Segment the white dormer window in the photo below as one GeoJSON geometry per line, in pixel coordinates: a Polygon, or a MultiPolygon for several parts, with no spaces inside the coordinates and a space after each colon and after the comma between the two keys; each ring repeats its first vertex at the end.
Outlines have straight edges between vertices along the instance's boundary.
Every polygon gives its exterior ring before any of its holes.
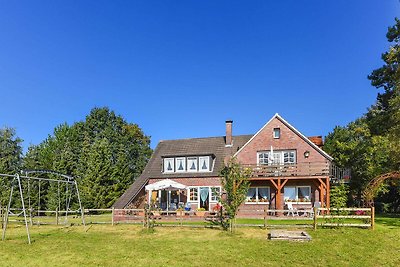
{"type": "Polygon", "coordinates": [[[274,128],[273,131],[273,138],[275,139],[279,139],[280,137],[280,128],[274,128]]]}
{"type": "Polygon", "coordinates": [[[165,158],[164,161],[164,173],[173,173],[175,170],[174,162],[174,158],[165,158]]]}
{"type": "Polygon", "coordinates": [[[175,163],[176,168],[176,172],[186,172],[186,159],[185,157],[181,157],[179,158],[175,158],[176,164],[175,163]]]}
{"type": "Polygon", "coordinates": [[[199,171],[209,171],[210,169],[210,158],[209,156],[205,156],[203,157],[199,157],[199,171]]]}
{"type": "Polygon", "coordinates": [[[198,167],[198,158],[196,157],[188,157],[187,160],[187,171],[190,172],[197,172],[198,170],[197,165],[198,167]]]}
{"type": "Polygon", "coordinates": [[[163,168],[162,166],[163,173],[196,172],[208,172],[212,171],[212,167],[213,163],[212,156],[191,156],[187,157],[179,157],[163,158],[163,168]]]}

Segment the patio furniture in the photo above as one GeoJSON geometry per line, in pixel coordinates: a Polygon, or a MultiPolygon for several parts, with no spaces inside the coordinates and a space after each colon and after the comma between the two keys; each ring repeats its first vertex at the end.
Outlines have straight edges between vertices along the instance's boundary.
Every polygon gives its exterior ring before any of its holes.
{"type": "Polygon", "coordinates": [[[287,202],[286,206],[287,205],[288,212],[287,215],[288,217],[291,213],[293,218],[296,214],[297,217],[298,215],[297,209],[293,207],[293,203],[291,202],[287,202]]]}

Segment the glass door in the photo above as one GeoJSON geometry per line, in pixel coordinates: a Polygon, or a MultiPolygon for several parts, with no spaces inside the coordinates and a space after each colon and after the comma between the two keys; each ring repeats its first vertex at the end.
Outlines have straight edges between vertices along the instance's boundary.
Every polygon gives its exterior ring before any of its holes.
{"type": "Polygon", "coordinates": [[[209,187],[200,187],[200,208],[204,208],[205,210],[209,210],[209,187]]]}

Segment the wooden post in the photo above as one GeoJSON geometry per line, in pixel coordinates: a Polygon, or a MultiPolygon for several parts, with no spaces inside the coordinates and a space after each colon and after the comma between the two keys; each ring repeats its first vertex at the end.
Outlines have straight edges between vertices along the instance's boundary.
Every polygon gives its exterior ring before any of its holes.
{"type": "MultiPolygon", "coordinates": [[[[329,178],[326,178],[326,206],[329,210],[330,206],[330,183],[329,178]]],[[[328,209],[328,213],[329,215],[329,211],[328,209]]]]}
{"type": "Polygon", "coordinates": [[[268,209],[264,207],[264,228],[267,228],[267,215],[268,209]]]}
{"type": "Polygon", "coordinates": [[[317,228],[317,215],[318,209],[317,207],[313,207],[313,229],[316,230],[317,228]]]}
{"type": "MultiPolygon", "coordinates": [[[[283,207],[281,203],[281,181],[279,177],[278,179],[277,189],[276,196],[276,209],[281,210],[283,209],[283,207]]],[[[280,214],[280,212],[277,212],[277,216],[281,215],[280,214]]]]}
{"type": "Polygon", "coordinates": [[[371,230],[374,230],[375,222],[374,223],[375,217],[375,208],[373,207],[371,207],[371,230]]]}
{"type": "Polygon", "coordinates": [[[59,225],[59,216],[58,207],[57,207],[55,212],[56,214],[56,225],[59,225]]]}
{"type": "Polygon", "coordinates": [[[112,226],[114,226],[114,209],[116,208],[112,207],[112,226]]]}

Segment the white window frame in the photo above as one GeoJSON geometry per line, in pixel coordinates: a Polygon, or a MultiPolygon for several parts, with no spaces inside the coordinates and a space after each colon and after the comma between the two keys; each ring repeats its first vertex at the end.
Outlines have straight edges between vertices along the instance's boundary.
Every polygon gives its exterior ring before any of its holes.
{"type": "Polygon", "coordinates": [[[163,169],[164,173],[174,173],[175,171],[175,158],[164,158],[163,161],[163,169]],[[168,163],[169,160],[171,163],[172,170],[169,170],[167,169],[168,163]]]}
{"type": "Polygon", "coordinates": [[[209,156],[199,156],[177,157],[173,157],[163,158],[162,167],[162,172],[165,173],[184,173],[205,172],[212,172],[214,165],[215,161],[211,155],[209,156]],[[183,170],[178,170],[178,162],[179,160],[183,160],[183,170]],[[196,169],[191,171],[190,166],[193,161],[191,160],[195,160],[196,169]],[[200,166],[202,162],[206,162],[207,166],[206,170],[201,169],[202,166],[200,166]],[[167,170],[168,163],[170,163],[171,164],[172,170],[167,170]],[[191,161],[190,163],[188,162],[191,161]]]}
{"type": "Polygon", "coordinates": [[[210,202],[216,203],[219,202],[218,199],[221,194],[221,187],[219,186],[211,186],[209,187],[210,189],[210,202]],[[218,189],[218,195],[214,196],[216,195],[213,195],[213,188],[218,189]]]}
{"type": "Polygon", "coordinates": [[[175,164],[176,172],[186,172],[186,157],[176,157],[175,160],[175,164]],[[178,167],[178,162],[179,160],[183,160],[183,170],[179,170],[178,167]]]}
{"type": "Polygon", "coordinates": [[[284,189],[284,201],[287,202],[293,202],[303,204],[307,204],[311,203],[312,193],[311,186],[285,186],[284,189]],[[309,199],[305,201],[300,201],[298,192],[299,188],[308,188],[310,193],[309,199]],[[287,199],[285,196],[286,187],[287,188],[295,188],[295,199],[287,199]]]}
{"type": "Polygon", "coordinates": [[[276,139],[280,139],[281,133],[280,128],[273,128],[273,138],[276,139]]]}
{"type": "Polygon", "coordinates": [[[188,202],[193,202],[198,203],[200,198],[199,197],[199,187],[195,186],[197,187],[189,187],[188,190],[188,202]],[[194,189],[197,191],[196,198],[197,199],[192,199],[191,196],[191,190],[195,190],[194,189]]]}
{"type": "Polygon", "coordinates": [[[198,171],[201,172],[210,172],[211,170],[210,165],[211,167],[211,157],[209,156],[201,156],[200,158],[199,156],[198,165],[198,171]],[[207,170],[203,170],[201,165],[202,165],[201,163],[202,159],[206,159],[207,164],[208,166],[207,165],[207,170]]]}
{"type": "Polygon", "coordinates": [[[257,152],[257,159],[258,165],[267,165],[269,162],[269,152],[264,151],[262,152],[257,152]],[[260,156],[262,155],[261,159],[262,159],[263,162],[260,162],[260,156]]]}
{"type": "Polygon", "coordinates": [[[309,194],[308,199],[305,199],[308,201],[300,201],[303,202],[311,202],[311,196],[312,192],[311,190],[311,186],[297,186],[296,189],[296,194],[298,201],[299,199],[299,189],[302,188],[308,188],[309,190],[309,194]]]}
{"type": "Polygon", "coordinates": [[[257,152],[257,164],[260,165],[285,165],[296,164],[297,162],[296,150],[292,149],[287,149],[289,150],[278,150],[273,152],[274,156],[274,161],[270,161],[269,158],[271,151],[261,151],[257,152]],[[284,154],[287,153],[290,155],[290,153],[294,153],[294,162],[285,163],[284,161],[285,159],[284,154]],[[260,162],[260,155],[264,155],[261,158],[263,162],[260,162]],[[279,160],[275,160],[278,159],[279,157],[279,160]]]}
{"type": "Polygon", "coordinates": [[[270,203],[271,191],[269,186],[252,186],[248,189],[253,188],[257,189],[256,190],[255,194],[256,198],[254,202],[253,201],[249,201],[249,198],[246,196],[245,204],[268,204],[270,203]],[[268,190],[268,201],[265,202],[261,201],[260,202],[258,191],[259,188],[267,188],[268,190]]]}
{"type": "Polygon", "coordinates": [[[187,157],[187,172],[198,172],[198,157],[187,157]],[[192,160],[195,160],[195,166],[196,166],[195,170],[191,170],[190,167],[191,169],[191,163],[188,162],[192,160]]]}

